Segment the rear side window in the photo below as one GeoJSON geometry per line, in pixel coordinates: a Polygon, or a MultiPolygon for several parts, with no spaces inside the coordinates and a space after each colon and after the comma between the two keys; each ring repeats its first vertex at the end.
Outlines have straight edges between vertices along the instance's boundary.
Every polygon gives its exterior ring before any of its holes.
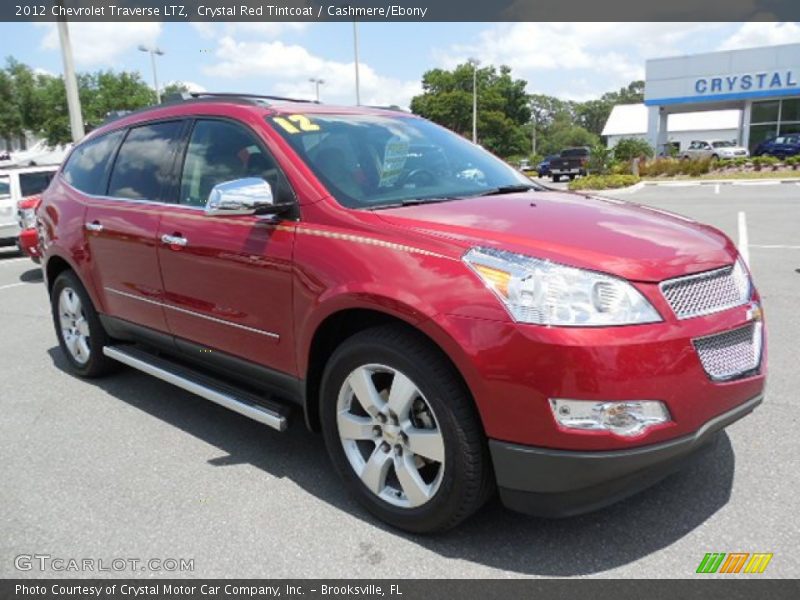
{"type": "Polygon", "coordinates": [[[0,199],[9,198],[10,196],[10,182],[8,176],[3,176],[5,177],[0,177],[0,199]]]}
{"type": "Polygon", "coordinates": [[[116,131],[111,133],[97,137],[79,145],[71,154],[63,169],[62,175],[70,185],[82,192],[94,195],[104,195],[108,171],[114,153],[125,131],[116,131]]]}
{"type": "Polygon", "coordinates": [[[588,149],[582,148],[575,148],[569,149],[564,150],[561,154],[562,157],[578,157],[587,156],[589,153],[588,149]]]}
{"type": "Polygon", "coordinates": [[[182,125],[181,121],[172,121],[141,126],[131,129],[121,146],[112,170],[108,193],[110,197],[138,200],[159,200],[164,186],[168,183],[172,161],[173,142],[179,135],[182,125]]]}
{"type": "Polygon", "coordinates": [[[41,193],[48,187],[54,175],[54,171],[40,171],[42,172],[22,173],[19,176],[21,196],[25,197],[41,193]]]}

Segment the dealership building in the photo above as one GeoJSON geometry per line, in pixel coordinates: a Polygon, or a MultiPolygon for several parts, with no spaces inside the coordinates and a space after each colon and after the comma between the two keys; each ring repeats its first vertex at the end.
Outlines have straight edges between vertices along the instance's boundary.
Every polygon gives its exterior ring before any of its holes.
{"type": "Polygon", "coordinates": [[[761,141],[772,136],[800,132],[800,43],[647,60],[646,64],[645,99],[647,110],[647,139],[661,153],[669,142],[669,115],[710,111],[739,111],[739,121],[735,139],[742,145],[752,149],[761,141]]]}

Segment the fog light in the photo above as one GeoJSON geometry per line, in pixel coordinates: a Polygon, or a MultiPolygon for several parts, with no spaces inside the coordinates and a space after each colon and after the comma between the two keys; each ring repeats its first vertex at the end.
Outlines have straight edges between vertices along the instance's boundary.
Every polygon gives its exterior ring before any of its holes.
{"type": "Polygon", "coordinates": [[[551,407],[556,421],[564,428],[587,430],[604,430],[622,436],[634,436],[642,433],[650,427],[671,421],[668,409],[662,402],[650,400],[632,401],[602,402],[579,400],[550,399],[551,407]]]}

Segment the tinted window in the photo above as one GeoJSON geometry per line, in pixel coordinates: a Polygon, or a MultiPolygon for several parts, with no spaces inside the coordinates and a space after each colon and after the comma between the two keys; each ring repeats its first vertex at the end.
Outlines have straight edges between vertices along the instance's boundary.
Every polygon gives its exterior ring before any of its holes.
{"type": "Polygon", "coordinates": [[[25,197],[41,193],[48,187],[54,175],[54,171],[41,171],[43,172],[21,173],[19,176],[21,196],[25,197]]]}
{"type": "Polygon", "coordinates": [[[95,195],[101,195],[105,193],[105,186],[108,169],[114,153],[124,133],[123,131],[117,131],[99,137],[93,138],[81,144],[74,149],[63,169],[63,176],[70,185],[83,192],[95,195]]]}
{"type": "Polygon", "coordinates": [[[561,154],[562,157],[581,157],[589,155],[589,150],[585,148],[574,148],[570,149],[565,149],[561,154]]]}
{"type": "Polygon", "coordinates": [[[137,127],[131,129],[121,147],[114,165],[109,185],[108,195],[112,197],[139,200],[160,200],[162,188],[167,182],[172,161],[173,142],[179,134],[182,124],[180,120],[137,127]]]}
{"type": "Polygon", "coordinates": [[[8,176],[3,176],[5,177],[0,177],[0,199],[6,198],[10,197],[10,182],[8,176]]]}
{"type": "Polygon", "coordinates": [[[480,194],[507,185],[534,185],[528,178],[482,149],[456,134],[425,120],[386,112],[381,114],[323,114],[276,116],[269,118],[276,132],[280,134],[340,203],[352,208],[374,208],[401,203],[408,200],[451,199],[480,194]]]}
{"type": "Polygon", "coordinates": [[[197,206],[204,206],[213,187],[220,183],[247,177],[261,177],[271,185],[276,203],[292,203],[292,196],[288,184],[273,158],[268,154],[253,134],[245,128],[229,122],[212,120],[201,120],[196,123],[193,129],[184,164],[181,184],[180,203],[197,206]]]}

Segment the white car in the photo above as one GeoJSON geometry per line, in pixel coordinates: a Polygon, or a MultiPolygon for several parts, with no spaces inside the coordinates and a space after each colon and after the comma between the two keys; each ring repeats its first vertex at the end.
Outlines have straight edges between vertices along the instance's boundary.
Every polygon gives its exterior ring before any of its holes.
{"type": "Polygon", "coordinates": [[[736,144],[734,141],[716,140],[697,140],[691,142],[688,148],[683,151],[681,155],[684,159],[709,157],[717,160],[749,157],[749,151],[745,148],[736,144]]]}
{"type": "Polygon", "coordinates": [[[20,199],[40,193],[48,187],[58,167],[56,164],[46,166],[0,168],[0,246],[16,245],[20,230],[17,218],[17,203],[20,199]]]}

